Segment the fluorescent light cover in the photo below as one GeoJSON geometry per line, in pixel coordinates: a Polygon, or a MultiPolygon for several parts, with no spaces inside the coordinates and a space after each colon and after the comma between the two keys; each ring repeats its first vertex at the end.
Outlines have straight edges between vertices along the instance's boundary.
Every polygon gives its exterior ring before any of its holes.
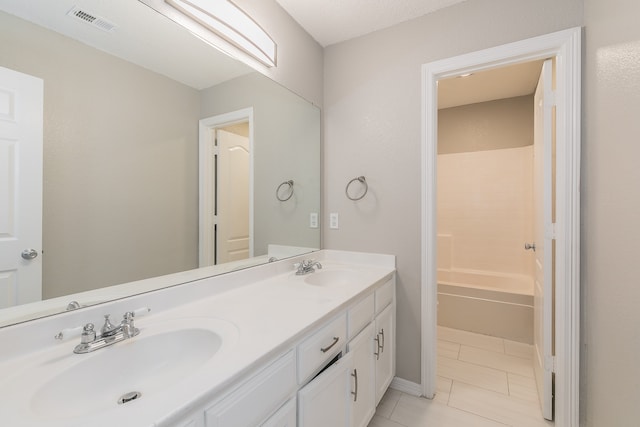
{"type": "Polygon", "coordinates": [[[269,36],[253,19],[231,2],[227,0],[164,0],[167,4],[198,23],[246,52],[264,64],[271,67],[276,65],[276,59],[277,47],[275,43],[269,36]]]}

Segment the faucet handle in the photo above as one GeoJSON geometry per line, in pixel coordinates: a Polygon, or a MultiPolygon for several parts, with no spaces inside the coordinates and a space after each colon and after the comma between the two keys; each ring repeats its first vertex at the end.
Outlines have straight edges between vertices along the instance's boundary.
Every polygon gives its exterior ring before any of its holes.
{"type": "Polygon", "coordinates": [[[130,312],[125,313],[125,317],[127,313],[131,313],[133,317],[141,317],[147,314],[151,311],[151,309],[147,307],[143,307],[139,308],[130,312]]]}
{"type": "Polygon", "coordinates": [[[79,327],[70,328],[66,328],[62,330],[57,334],[53,337],[57,340],[64,340],[79,336],[80,336],[83,331],[83,327],[81,326],[77,326],[79,327]]]}
{"type": "Polygon", "coordinates": [[[103,335],[107,334],[111,332],[115,329],[115,326],[111,323],[109,318],[111,314],[108,314],[104,315],[105,320],[103,325],[101,329],[101,334],[103,335]]]}
{"type": "Polygon", "coordinates": [[[94,324],[92,323],[87,323],[83,328],[81,335],[81,344],[87,344],[95,340],[96,338],[96,333],[94,329],[94,324]]]}

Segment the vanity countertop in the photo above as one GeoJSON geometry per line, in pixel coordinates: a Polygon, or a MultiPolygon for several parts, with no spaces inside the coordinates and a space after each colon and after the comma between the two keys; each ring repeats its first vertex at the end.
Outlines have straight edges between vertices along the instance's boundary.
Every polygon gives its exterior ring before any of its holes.
{"type": "MultiPolygon", "coordinates": [[[[206,365],[186,373],[167,387],[146,393],[138,400],[122,405],[113,404],[89,421],[91,426],[133,425],[138,426],[168,426],[208,402],[212,401],[231,386],[300,341],[303,336],[347,307],[360,296],[383,284],[392,277],[395,270],[395,257],[386,255],[366,254],[323,250],[314,254],[314,258],[322,263],[323,269],[305,276],[296,276],[292,265],[304,257],[294,258],[244,271],[214,277],[153,293],[132,298],[133,309],[146,304],[154,310],[154,302],[165,307],[137,320],[136,325],[141,331],[139,336],[86,355],[79,355],[71,352],[79,339],[72,339],[41,350],[31,351],[28,345],[25,352],[0,363],[0,424],[16,426],[87,426],[87,416],[61,411],[51,418],[39,413],[31,382],[46,383],[44,376],[53,377],[66,370],[73,372],[75,366],[102,352],[114,351],[119,345],[136,345],[134,341],[155,333],[159,325],[183,324],[206,325],[217,320],[231,326],[223,347],[206,365]],[[336,270],[357,272],[354,279],[330,286],[317,286],[306,284],[305,279],[315,274],[322,274],[336,270]],[[193,294],[192,300],[173,307],[165,301],[175,295],[193,294]],[[216,288],[209,296],[203,296],[202,287],[216,288]],[[45,373],[29,381],[24,380],[40,370],[45,373]],[[238,283],[242,285],[230,286],[229,282],[238,283]]],[[[100,375],[89,375],[85,380],[100,389],[100,375]]],[[[106,364],[103,369],[117,376],[121,371],[117,365],[106,364]]],[[[2,328],[0,338],[14,339],[18,335],[2,328]]],[[[66,406],[65,395],[59,398],[66,406]]],[[[32,328],[47,322],[39,321],[32,328]]],[[[189,352],[189,348],[181,348],[182,352],[189,352]]]]}

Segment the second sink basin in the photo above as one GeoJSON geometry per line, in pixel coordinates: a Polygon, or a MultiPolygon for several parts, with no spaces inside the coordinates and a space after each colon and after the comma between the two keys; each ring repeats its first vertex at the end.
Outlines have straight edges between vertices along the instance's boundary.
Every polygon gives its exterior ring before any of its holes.
{"type": "Polygon", "coordinates": [[[326,270],[317,270],[313,273],[311,273],[304,278],[304,282],[310,285],[319,286],[344,286],[354,282],[362,280],[362,275],[356,271],[345,269],[336,269],[326,270]]]}
{"type": "Polygon", "coordinates": [[[180,319],[176,321],[159,322],[150,328],[141,328],[141,335],[85,355],[71,355],[80,360],[46,381],[34,391],[30,403],[30,409],[35,415],[49,419],[84,416],[95,416],[106,410],[116,408],[119,404],[134,405],[136,401],[149,399],[159,392],[170,389],[173,384],[195,373],[225,347],[235,341],[238,332],[235,326],[225,321],[207,318],[203,319],[180,319]]]}

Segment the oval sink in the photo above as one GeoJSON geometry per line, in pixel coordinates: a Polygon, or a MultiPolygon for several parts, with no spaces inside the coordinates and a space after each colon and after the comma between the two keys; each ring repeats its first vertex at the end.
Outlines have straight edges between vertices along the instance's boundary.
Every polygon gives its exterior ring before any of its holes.
{"type": "Polygon", "coordinates": [[[304,280],[307,284],[315,286],[344,286],[354,282],[362,280],[362,275],[356,271],[343,269],[337,269],[333,270],[318,270],[306,276],[304,280]]]}
{"type": "MultiPolygon", "coordinates": [[[[210,327],[196,327],[188,326],[167,330],[161,330],[153,333],[159,325],[155,325],[151,332],[142,328],[139,336],[96,351],[85,355],[72,355],[78,358],[87,358],[62,371],[39,387],[32,396],[30,404],[32,412],[39,416],[50,418],[86,416],[95,416],[102,411],[119,407],[119,399],[124,397],[125,405],[132,405],[138,400],[145,400],[157,393],[168,389],[177,382],[198,372],[198,368],[205,364],[210,360],[237,335],[237,331],[233,325],[221,321],[210,327]]],[[[202,320],[196,320],[190,324],[200,324],[202,320]]]]}

